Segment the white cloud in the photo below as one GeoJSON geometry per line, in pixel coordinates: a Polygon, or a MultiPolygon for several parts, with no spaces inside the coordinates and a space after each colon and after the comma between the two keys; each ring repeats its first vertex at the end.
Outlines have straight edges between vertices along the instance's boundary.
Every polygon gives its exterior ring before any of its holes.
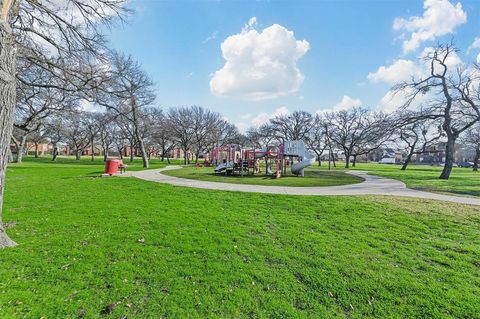
{"type": "MultiPolygon", "coordinates": [[[[430,74],[431,60],[426,58],[433,53],[435,49],[432,47],[427,47],[419,54],[417,62],[410,60],[400,59],[388,66],[382,66],[377,69],[377,71],[368,74],[367,77],[373,83],[383,82],[392,85],[405,81],[409,81],[412,77],[418,79],[426,76],[430,74]]],[[[450,53],[445,62],[449,69],[449,72],[453,72],[456,68],[463,63],[462,61],[456,52],[450,52],[450,53]]],[[[435,64],[434,66],[437,71],[440,67],[440,64],[435,64]]]]}
{"type": "Polygon", "coordinates": [[[362,105],[362,101],[359,99],[355,99],[350,97],[346,95],[344,95],[341,100],[341,101],[336,104],[335,104],[333,108],[325,109],[321,109],[316,112],[319,113],[323,113],[341,111],[348,110],[356,107],[360,107],[362,105]]]}
{"type": "Polygon", "coordinates": [[[254,27],[258,24],[254,16],[244,27],[240,33],[231,36],[224,40],[221,46],[223,57],[226,61],[223,67],[215,72],[210,82],[210,88],[213,95],[221,96],[238,97],[251,100],[273,99],[297,91],[304,81],[304,77],[297,66],[297,62],[309,49],[309,44],[306,40],[298,41],[292,32],[277,23],[258,32],[254,27]]]}
{"type": "Polygon", "coordinates": [[[480,37],[476,37],[470,46],[468,47],[467,52],[468,53],[472,50],[476,49],[480,49],[480,37]]]}
{"type": "Polygon", "coordinates": [[[370,81],[376,83],[380,82],[384,82],[389,84],[393,84],[411,79],[413,77],[417,78],[422,76],[423,74],[421,67],[414,62],[410,60],[399,59],[389,66],[383,66],[379,67],[377,71],[373,73],[369,73],[367,77],[370,81]]]}
{"type": "Polygon", "coordinates": [[[410,38],[403,41],[403,49],[404,53],[412,52],[418,48],[422,42],[435,39],[440,36],[446,35],[454,32],[455,28],[467,22],[467,15],[459,1],[455,6],[448,0],[424,0],[424,11],[423,16],[413,16],[407,19],[401,18],[394,19],[393,28],[396,30],[403,30],[411,33],[410,38]]]}
{"type": "Polygon", "coordinates": [[[476,62],[480,64],[480,53],[477,55],[476,62]]]}

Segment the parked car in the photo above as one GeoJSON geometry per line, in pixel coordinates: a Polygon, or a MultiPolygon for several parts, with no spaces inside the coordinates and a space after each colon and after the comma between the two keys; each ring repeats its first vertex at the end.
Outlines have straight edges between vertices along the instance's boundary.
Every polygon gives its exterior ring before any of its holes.
{"type": "Polygon", "coordinates": [[[475,165],[471,162],[458,162],[458,167],[465,168],[471,168],[475,165]]]}

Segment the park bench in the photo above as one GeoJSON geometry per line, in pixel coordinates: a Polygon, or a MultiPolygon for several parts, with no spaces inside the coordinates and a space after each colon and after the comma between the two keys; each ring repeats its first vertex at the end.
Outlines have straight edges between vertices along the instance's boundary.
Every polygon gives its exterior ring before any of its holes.
{"type": "Polygon", "coordinates": [[[127,169],[128,165],[124,164],[122,160],[120,160],[120,162],[118,166],[119,169],[121,174],[126,172],[126,167],[127,169]]]}

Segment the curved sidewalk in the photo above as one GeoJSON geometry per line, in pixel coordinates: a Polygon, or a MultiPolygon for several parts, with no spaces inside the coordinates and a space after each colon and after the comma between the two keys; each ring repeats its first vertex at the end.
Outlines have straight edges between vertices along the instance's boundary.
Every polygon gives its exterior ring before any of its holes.
{"type": "Polygon", "coordinates": [[[239,184],[235,184],[219,182],[212,182],[180,178],[161,174],[162,171],[182,168],[179,166],[170,166],[166,168],[131,172],[125,175],[131,176],[150,181],[169,184],[177,186],[207,189],[275,194],[296,195],[336,196],[355,195],[386,195],[438,200],[473,205],[480,205],[480,199],[468,197],[463,197],[439,194],[408,189],[404,183],[397,180],[370,175],[365,171],[349,171],[348,173],[365,179],[361,183],[339,186],[309,187],[266,186],[262,185],[239,184]]]}

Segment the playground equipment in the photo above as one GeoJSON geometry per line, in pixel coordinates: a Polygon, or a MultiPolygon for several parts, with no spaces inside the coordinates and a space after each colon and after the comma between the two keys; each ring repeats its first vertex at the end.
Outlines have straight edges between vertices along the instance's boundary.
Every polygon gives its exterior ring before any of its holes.
{"type": "Polygon", "coordinates": [[[287,155],[294,156],[298,157],[300,161],[291,165],[291,172],[294,174],[304,176],[304,169],[314,163],[316,159],[316,157],[314,154],[307,152],[303,141],[286,141],[284,149],[284,156],[287,155]]]}
{"type": "Polygon", "coordinates": [[[261,169],[260,160],[265,160],[266,166],[266,175],[275,175],[278,179],[285,172],[288,165],[296,158],[299,161],[291,164],[291,170],[293,174],[304,176],[304,169],[315,162],[316,156],[306,151],[305,145],[303,141],[287,141],[283,144],[275,145],[270,145],[260,150],[252,149],[245,149],[234,145],[221,148],[217,148],[212,151],[212,161],[217,164],[214,170],[215,173],[225,173],[225,175],[232,175],[239,174],[242,176],[245,174],[249,175],[251,174],[260,173],[261,169]]]}

